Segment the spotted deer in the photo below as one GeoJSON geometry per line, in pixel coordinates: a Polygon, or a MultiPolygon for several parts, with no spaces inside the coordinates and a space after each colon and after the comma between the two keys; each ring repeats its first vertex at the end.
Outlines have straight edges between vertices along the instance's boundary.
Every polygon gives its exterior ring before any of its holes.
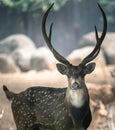
{"type": "Polygon", "coordinates": [[[95,68],[95,63],[90,61],[96,58],[98,54],[100,51],[101,45],[103,41],[106,34],[107,28],[107,23],[106,16],[101,6],[98,3],[98,6],[102,14],[103,18],[103,30],[101,35],[99,38],[96,26],[95,27],[96,40],[96,44],[94,48],[90,54],[84,58],[80,64],[75,66],[76,65],[73,65],[65,58],[55,50],[51,43],[52,28],[53,24],[51,24],[48,36],[46,30],[46,22],[48,15],[50,11],[53,6],[53,3],[48,9],[44,15],[43,17],[42,26],[42,31],[44,39],[54,56],[60,63],[56,64],[58,70],[62,75],[66,75],[68,80],[68,87],[58,88],[45,87],[39,86],[31,87],[24,91],[18,94],[12,92],[4,85],[3,84],[3,89],[5,92],[7,98],[12,101],[11,105],[14,118],[17,128],[17,130],[86,130],[89,126],[92,119],[90,107],[89,96],[87,87],[85,83],[85,75],[90,74],[95,68]]]}

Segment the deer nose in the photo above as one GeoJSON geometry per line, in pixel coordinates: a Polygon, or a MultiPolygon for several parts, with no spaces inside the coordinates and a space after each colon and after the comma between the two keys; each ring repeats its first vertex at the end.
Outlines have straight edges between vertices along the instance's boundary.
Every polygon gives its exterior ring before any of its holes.
{"type": "Polygon", "coordinates": [[[76,82],[75,81],[72,85],[72,89],[74,90],[78,90],[76,89],[80,88],[80,84],[76,82]]]}

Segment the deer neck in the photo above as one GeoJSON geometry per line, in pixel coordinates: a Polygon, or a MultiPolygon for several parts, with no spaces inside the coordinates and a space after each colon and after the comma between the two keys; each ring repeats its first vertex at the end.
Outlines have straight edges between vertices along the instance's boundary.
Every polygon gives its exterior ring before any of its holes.
{"type": "Polygon", "coordinates": [[[73,84],[69,78],[68,81],[68,87],[66,93],[66,100],[68,107],[71,106],[75,106],[73,107],[79,108],[83,106],[84,106],[85,103],[89,100],[89,96],[87,88],[85,83],[84,80],[82,80],[80,79],[76,81],[79,85],[80,83],[80,87],[76,88],[73,88],[72,84],[73,86],[73,84]]]}

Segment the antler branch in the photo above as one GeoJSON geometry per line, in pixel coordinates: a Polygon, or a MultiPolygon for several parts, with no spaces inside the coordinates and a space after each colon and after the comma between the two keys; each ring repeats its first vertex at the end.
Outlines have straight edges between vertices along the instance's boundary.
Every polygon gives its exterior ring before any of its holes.
{"type": "Polygon", "coordinates": [[[81,65],[84,65],[96,58],[96,57],[100,51],[100,48],[103,41],[105,37],[107,30],[107,21],[106,16],[102,8],[99,4],[98,2],[98,6],[102,14],[103,18],[103,31],[100,37],[99,38],[97,28],[95,25],[95,29],[96,41],[96,45],[92,52],[86,57],[82,60],[81,65]]]}
{"type": "Polygon", "coordinates": [[[69,65],[70,64],[68,60],[67,60],[55,50],[51,43],[51,41],[52,29],[53,23],[50,25],[49,38],[46,32],[46,20],[49,13],[54,4],[54,2],[48,9],[44,15],[43,17],[42,24],[42,33],[45,40],[47,44],[47,45],[53,54],[56,59],[60,62],[66,65],[69,65]]]}

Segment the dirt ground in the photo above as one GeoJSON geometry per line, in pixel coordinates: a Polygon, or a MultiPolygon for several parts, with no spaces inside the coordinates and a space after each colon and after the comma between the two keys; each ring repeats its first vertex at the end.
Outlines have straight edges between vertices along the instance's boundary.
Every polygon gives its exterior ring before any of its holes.
{"type": "MultiPolygon", "coordinates": [[[[38,73],[33,71],[32,71],[28,73],[24,73],[6,74],[0,74],[0,130],[16,130],[15,124],[13,119],[10,102],[6,99],[5,95],[2,89],[3,84],[5,84],[8,88],[14,92],[18,92],[17,93],[22,91],[29,87],[34,86],[38,86],[36,85],[43,86],[49,86],[54,87],[55,84],[55,87],[59,87],[67,86],[67,84],[66,77],[61,75],[56,71],[51,72],[47,71],[43,71],[38,73]]],[[[106,105],[106,106],[100,101],[99,109],[98,106],[93,113],[93,120],[88,130],[115,130],[115,98],[114,101],[107,104],[106,105]]],[[[114,92],[113,94],[115,94],[114,92]]]]}

